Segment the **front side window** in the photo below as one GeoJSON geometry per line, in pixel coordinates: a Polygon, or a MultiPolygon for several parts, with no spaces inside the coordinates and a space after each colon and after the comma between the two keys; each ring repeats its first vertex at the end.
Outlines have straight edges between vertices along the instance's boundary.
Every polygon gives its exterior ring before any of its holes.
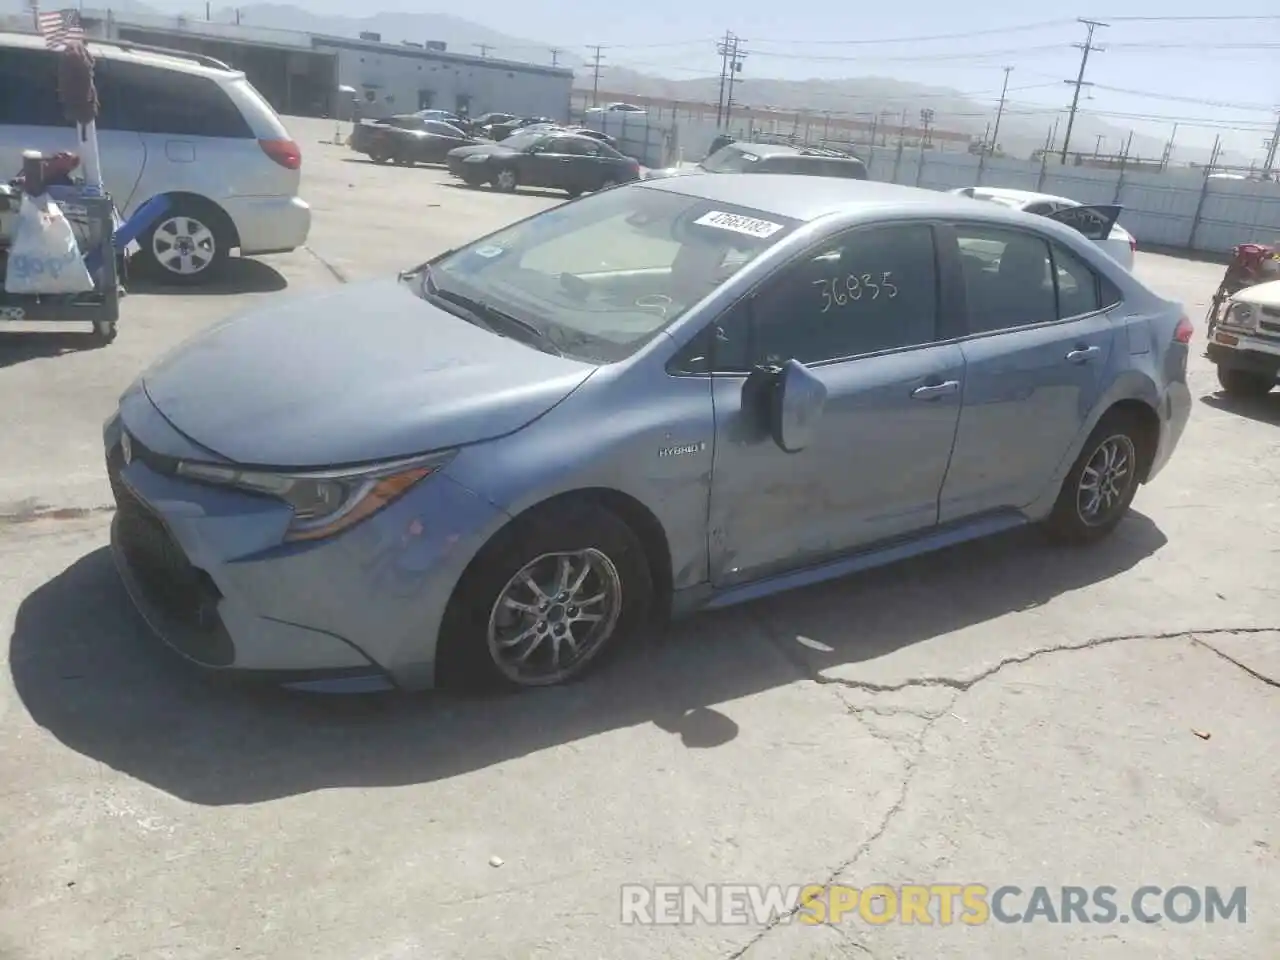
{"type": "Polygon", "coordinates": [[[960,224],[955,229],[964,277],[970,333],[987,332],[1055,321],[1058,317],[1055,289],[1048,243],[1041,237],[1021,231],[983,225],[960,224]]]}
{"type": "Polygon", "coordinates": [[[646,187],[633,186],[602,192],[544,212],[440,258],[430,264],[430,277],[442,296],[477,301],[536,327],[565,354],[599,362],[612,362],[628,356],[793,229],[796,222],[767,213],[646,187]]]}
{"type": "Polygon", "coordinates": [[[721,372],[743,371],[759,364],[777,364],[793,359],[808,364],[854,357],[931,343],[938,338],[938,284],[933,232],[927,224],[903,224],[863,228],[847,232],[783,268],[776,277],[766,282],[741,315],[718,332],[715,366],[721,372]]]}

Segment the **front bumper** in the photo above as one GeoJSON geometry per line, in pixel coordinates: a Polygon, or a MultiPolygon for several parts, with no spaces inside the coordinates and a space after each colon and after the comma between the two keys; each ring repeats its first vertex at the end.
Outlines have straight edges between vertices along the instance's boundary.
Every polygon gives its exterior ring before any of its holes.
{"type": "Polygon", "coordinates": [[[1214,365],[1275,376],[1280,375],[1280,338],[1261,337],[1222,328],[1219,324],[1206,348],[1206,356],[1214,365]]]}
{"type": "Polygon", "coordinates": [[[123,583],[148,625],[172,649],[201,668],[275,682],[292,688],[334,692],[361,692],[392,688],[421,689],[434,685],[436,636],[452,590],[474,553],[503,519],[497,510],[441,473],[428,478],[402,498],[364,522],[330,539],[286,545],[282,540],[290,515],[287,506],[265,498],[195,483],[173,476],[162,453],[167,425],[138,408],[150,402],[136,394],[104,428],[109,476],[118,509],[112,525],[112,549],[123,583]],[[126,465],[119,440],[127,422],[133,457],[126,465]]]}

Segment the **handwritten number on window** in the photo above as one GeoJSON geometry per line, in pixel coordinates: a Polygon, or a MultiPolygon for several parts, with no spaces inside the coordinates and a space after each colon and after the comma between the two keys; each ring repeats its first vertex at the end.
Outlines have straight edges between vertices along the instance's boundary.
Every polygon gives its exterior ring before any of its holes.
{"type": "Polygon", "coordinates": [[[854,301],[877,300],[882,297],[893,300],[898,294],[898,288],[893,281],[891,272],[883,272],[877,281],[873,274],[850,274],[846,276],[814,281],[814,285],[819,286],[822,299],[821,313],[826,313],[833,307],[843,307],[854,301]]]}

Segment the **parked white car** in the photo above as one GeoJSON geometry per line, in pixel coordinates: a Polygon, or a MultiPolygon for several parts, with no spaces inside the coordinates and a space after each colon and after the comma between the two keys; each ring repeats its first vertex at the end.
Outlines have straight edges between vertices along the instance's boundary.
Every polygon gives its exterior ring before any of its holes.
{"type": "Polygon", "coordinates": [[[1068,198],[1023,190],[989,187],[965,187],[949,191],[954,194],[998,203],[1011,208],[1038,215],[1052,216],[1056,219],[1070,219],[1096,214],[1099,237],[1091,235],[1095,243],[1128,270],[1132,272],[1137,246],[1136,239],[1115,222],[1122,208],[1115,205],[1085,205],[1068,198]],[[1066,210],[1074,210],[1075,214],[1061,215],[1066,210]],[[1106,229],[1108,218],[1111,225],[1106,229]]]}
{"type": "MultiPolygon", "coordinates": [[[[125,218],[154,197],[165,195],[171,206],[138,240],[141,250],[134,260],[169,283],[198,284],[215,279],[235,247],[245,256],[290,251],[307,242],[312,210],[298,195],[302,152],[272,108],[241,72],[208,57],[124,42],[90,41],[100,108],[97,124],[102,176],[107,190],[125,218]]],[[[58,101],[58,56],[36,35],[0,32],[0,165],[9,157],[7,177],[17,174],[23,150],[78,152],[77,138],[58,101]]]]}
{"type": "Polygon", "coordinates": [[[1206,347],[1206,355],[1215,364],[1220,385],[1226,394],[1243,397],[1260,397],[1270,392],[1280,379],[1280,279],[1247,287],[1234,293],[1226,305],[1206,347]]]}

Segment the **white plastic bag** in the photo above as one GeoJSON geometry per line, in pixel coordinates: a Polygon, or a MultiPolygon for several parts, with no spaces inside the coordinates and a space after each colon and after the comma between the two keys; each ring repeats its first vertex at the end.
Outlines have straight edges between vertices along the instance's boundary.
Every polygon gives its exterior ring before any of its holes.
{"type": "Polygon", "coordinates": [[[5,278],[5,291],[14,294],[75,294],[93,290],[94,284],[78,246],[73,228],[55,202],[45,195],[34,198],[24,194],[10,247],[5,278]]]}

